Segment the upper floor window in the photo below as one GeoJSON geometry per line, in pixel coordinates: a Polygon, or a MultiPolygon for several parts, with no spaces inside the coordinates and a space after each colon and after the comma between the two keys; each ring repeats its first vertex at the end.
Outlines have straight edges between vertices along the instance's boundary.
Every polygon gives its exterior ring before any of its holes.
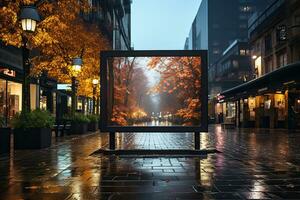
{"type": "Polygon", "coordinates": [[[272,35],[270,34],[266,36],[265,39],[265,51],[270,51],[272,48],[272,35]]]}
{"type": "Polygon", "coordinates": [[[240,55],[246,55],[246,50],[244,49],[240,49],[240,55]]]}
{"type": "Polygon", "coordinates": [[[240,11],[243,12],[250,12],[252,9],[252,7],[248,5],[243,5],[245,6],[240,6],[240,11]]]}
{"type": "Polygon", "coordinates": [[[287,65],[287,54],[285,53],[278,55],[277,59],[278,65],[278,67],[281,67],[287,65]]]}

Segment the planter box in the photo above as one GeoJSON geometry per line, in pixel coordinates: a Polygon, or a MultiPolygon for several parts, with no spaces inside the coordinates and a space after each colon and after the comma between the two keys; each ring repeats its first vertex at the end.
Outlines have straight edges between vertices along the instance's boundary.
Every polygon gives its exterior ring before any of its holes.
{"type": "Polygon", "coordinates": [[[10,138],[11,128],[0,128],[0,154],[8,154],[10,151],[10,138]]]}
{"type": "Polygon", "coordinates": [[[91,122],[89,123],[88,124],[88,131],[90,131],[94,132],[98,130],[98,122],[91,122]]]}
{"type": "Polygon", "coordinates": [[[88,123],[73,123],[72,122],[71,127],[70,133],[73,134],[83,134],[87,133],[88,127],[88,123]]]}
{"type": "Polygon", "coordinates": [[[14,132],[14,149],[39,149],[46,148],[51,146],[51,136],[52,136],[50,128],[32,128],[30,129],[14,129],[13,134],[14,132]]]}

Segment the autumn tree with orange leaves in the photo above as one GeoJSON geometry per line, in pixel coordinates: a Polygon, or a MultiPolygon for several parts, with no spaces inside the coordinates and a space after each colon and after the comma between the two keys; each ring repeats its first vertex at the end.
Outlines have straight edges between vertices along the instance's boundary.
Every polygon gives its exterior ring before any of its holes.
{"type": "Polygon", "coordinates": [[[148,64],[148,67],[155,70],[161,74],[161,77],[159,83],[151,89],[151,93],[163,94],[167,94],[174,95],[179,101],[181,108],[177,110],[177,116],[183,119],[183,125],[195,125],[200,124],[200,112],[201,102],[199,98],[200,97],[201,87],[200,76],[201,78],[201,59],[197,57],[153,57],[148,64]]]}
{"type": "Polygon", "coordinates": [[[113,65],[113,76],[110,77],[113,78],[113,99],[111,111],[112,112],[111,121],[112,123],[120,125],[128,125],[128,121],[133,118],[132,113],[138,113],[144,116],[144,112],[140,106],[140,100],[143,95],[146,95],[147,87],[147,78],[144,73],[143,69],[138,68],[139,64],[135,56],[131,58],[126,57],[121,57],[117,58],[114,58],[113,65]]]}
{"type": "MultiPolygon", "coordinates": [[[[100,30],[96,25],[84,22],[80,14],[90,11],[92,9],[89,5],[87,0],[61,0],[59,1],[45,1],[37,7],[42,20],[37,27],[36,33],[24,35],[28,38],[28,48],[38,50],[39,53],[31,59],[32,67],[31,72],[32,76],[38,76],[45,71],[49,76],[58,80],[59,82],[70,83],[72,75],[71,65],[73,57],[81,57],[84,63],[81,72],[78,77],[79,85],[79,95],[92,96],[92,79],[98,77],[100,64],[99,55],[100,51],[109,49],[109,45],[108,41],[102,34],[100,30]]],[[[31,5],[39,2],[35,0],[18,0],[14,1],[6,0],[2,0],[0,11],[0,35],[1,39],[5,44],[20,47],[22,46],[22,31],[20,23],[18,20],[18,14],[22,5],[31,5]]]]}

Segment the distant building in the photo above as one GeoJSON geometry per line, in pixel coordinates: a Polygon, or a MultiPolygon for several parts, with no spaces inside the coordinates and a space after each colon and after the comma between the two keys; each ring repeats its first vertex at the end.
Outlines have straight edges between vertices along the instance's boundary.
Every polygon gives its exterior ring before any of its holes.
{"type": "Polygon", "coordinates": [[[210,71],[209,75],[211,80],[214,80],[214,84],[215,94],[220,92],[231,88],[249,80],[253,78],[253,74],[251,62],[251,55],[250,46],[247,41],[235,40],[222,54],[222,56],[210,67],[210,71]]]}
{"type": "Polygon", "coordinates": [[[92,22],[96,22],[104,33],[110,40],[112,49],[119,50],[130,50],[131,48],[131,0],[89,0],[90,4],[95,8],[88,14],[84,16],[85,20],[91,21],[92,22]]]}
{"type": "Polygon", "coordinates": [[[187,37],[185,41],[184,50],[188,50],[189,48],[189,38],[187,37]]]}
{"type": "Polygon", "coordinates": [[[248,19],[255,11],[259,11],[266,7],[272,0],[202,0],[202,1],[189,33],[189,42],[188,49],[208,49],[208,59],[209,67],[215,63],[222,55],[226,48],[236,40],[244,40],[248,38],[248,19]]]}
{"type": "Polygon", "coordinates": [[[219,103],[223,109],[224,115],[224,121],[229,121],[234,122],[237,126],[246,127],[269,128],[279,128],[300,129],[300,38],[300,0],[277,0],[261,13],[256,13],[249,20],[249,39],[252,50],[253,71],[255,72],[256,79],[222,92],[218,97],[219,103]]]}

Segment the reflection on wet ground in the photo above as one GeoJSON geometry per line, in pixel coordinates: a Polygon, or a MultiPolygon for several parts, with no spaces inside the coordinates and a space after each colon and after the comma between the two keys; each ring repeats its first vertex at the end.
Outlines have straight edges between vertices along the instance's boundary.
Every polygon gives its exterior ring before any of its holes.
{"type": "MultiPolygon", "coordinates": [[[[217,126],[211,126],[209,132],[201,134],[201,148],[216,148],[223,153],[209,155],[205,158],[170,157],[166,156],[152,158],[135,157],[110,157],[88,156],[101,147],[107,146],[107,134],[97,133],[80,136],[72,136],[58,139],[50,149],[30,151],[15,151],[10,157],[0,156],[0,199],[116,199],[223,199],[300,199],[300,147],[300,134],[279,130],[266,130],[240,129],[224,130],[217,126]]],[[[153,149],[192,148],[193,144],[193,134],[160,134],[156,133],[136,134],[118,134],[117,139],[118,148],[149,148],[153,149]]]]}

